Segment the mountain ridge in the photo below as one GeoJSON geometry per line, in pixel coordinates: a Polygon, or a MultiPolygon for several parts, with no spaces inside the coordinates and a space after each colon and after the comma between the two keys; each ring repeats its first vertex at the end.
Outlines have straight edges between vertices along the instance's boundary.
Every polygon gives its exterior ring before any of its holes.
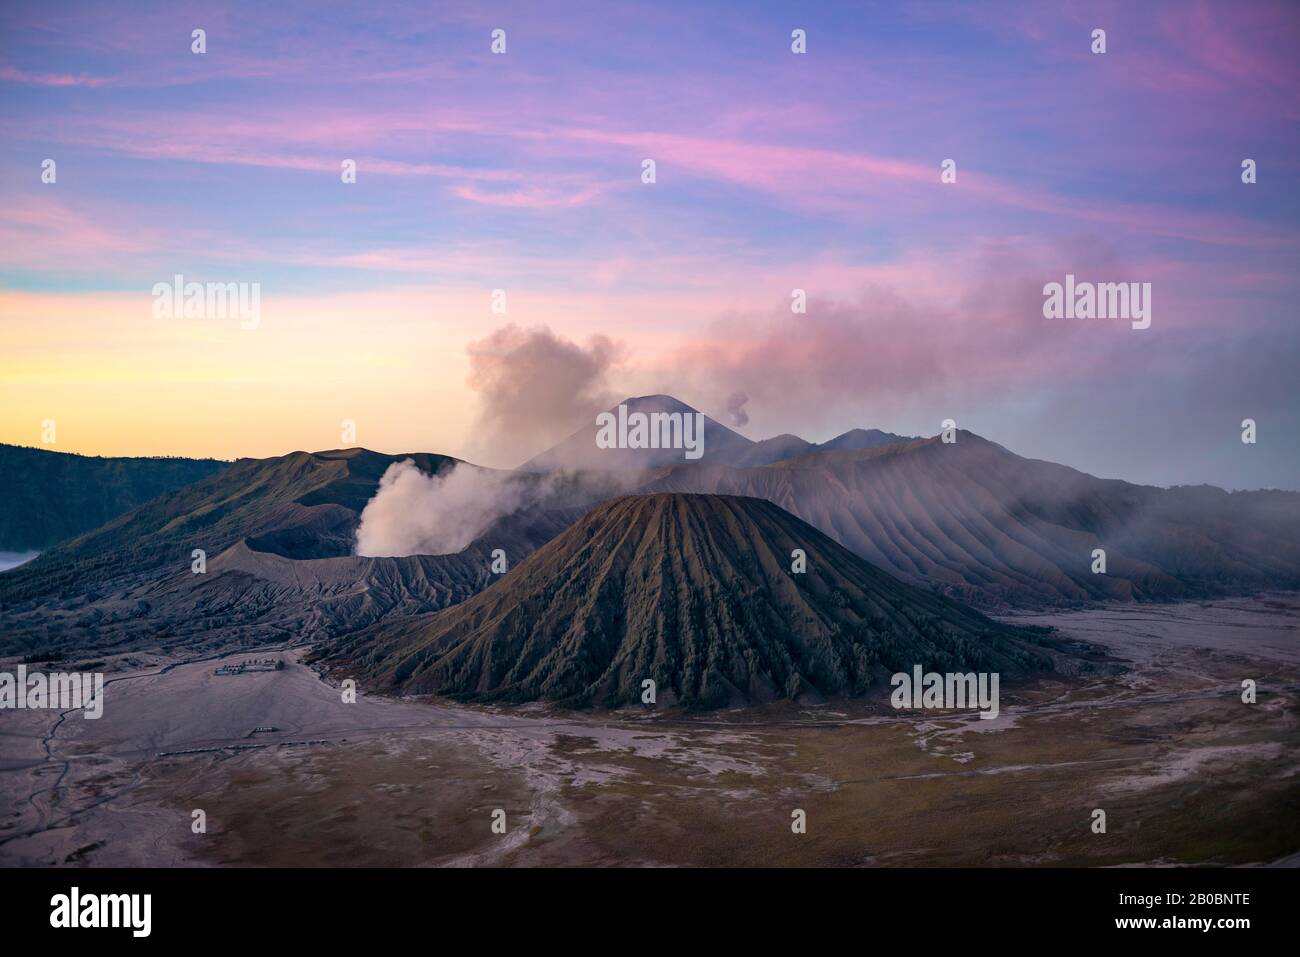
{"type": "Polygon", "coordinates": [[[1006,626],[922,589],[897,581],[782,509],[763,499],[720,495],[652,494],[624,496],[600,504],[484,591],[439,613],[389,622],[329,642],[321,659],[340,674],[354,666],[362,677],[389,692],[442,694],[479,701],[550,700],[564,705],[616,707],[640,701],[644,679],[653,680],[666,700],[701,709],[783,698],[817,700],[830,696],[861,696],[870,687],[882,688],[889,673],[921,663],[942,670],[997,670],[1011,675],[1050,670],[1058,664],[1039,633],[1006,626]],[[803,554],[806,571],[793,572],[795,549],[803,554]]]}
{"type": "Polygon", "coordinates": [[[171,644],[325,637],[392,618],[436,612],[492,584],[490,552],[500,547],[514,566],[601,503],[628,492],[736,495],[765,499],[814,526],[853,553],[901,580],[986,609],[1069,607],[1101,602],[1197,599],[1300,587],[1300,492],[1227,492],[1210,486],[1144,487],[1021,456],[964,429],[950,445],[938,437],[906,439],[876,430],[852,430],[817,447],[789,434],[767,440],[778,460],[762,465],[681,461],[623,472],[496,472],[529,487],[464,550],[454,555],[364,559],[354,555],[359,518],[388,468],[409,459],[426,475],[441,475],[461,460],[432,453],[383,454],[359,447],[236,461],[203,479],[170,491],[52,548],[29,563],[0,573],[0,637],[10,649],[133,647],[156,639],[171,644]],[[205,550],[209,572],[191,574],[192,551],[205,550]],[[1106,550],[1106,574],[1092,573],[1093,550],[1106,550]]]}
{"type": "Polygon", "coordinates": [[[1108,600],[1161,600],[1213,597],[1261,588],[1300,588],[1300,492],[1228,492],[1210,487],[1182,486],[1169,489],[1098,478],[1063,465],[1020,457],[996,443],[962,429],[951,445],[936,437],[864,450],[817,452],[754,469],[721,466],[659,469],[641,490],[751,495],[767,498],[824,531],[862,557],[909,582],[927,582],[949,596],[987,607],[1075,604],[1108,600]],[[1106,550],[1106,574],[1093,573],[1094,549],[1106,550]]]}
{"type": "Polygon", "coordinates": [[[0,443],[0,551],[40,551],[100,526],[159,495],[222,471],[229,463],[214,459],[156,456],[104,457],[0,443]]]}
{"type": "Polygon", "coordinates": [[[30,562],[0,575],[0,607],[80,583],[86,588],[123,578],[145,578],[161,567],[188,568],[194,548],[214,556],[243,538],[313,526],[317,540],[345,555],[350,551],[348,528],[377,488],[379,478],[389,465],[409,458],[428,474],[437,474],[459,460],[424,452],[390,457],[361,448],[310,453],[299,451],[265,459],[241,458],[213,475],[165,493],[89,531],[53,547],[30,562]]]}
{"type": "MultiPolygon", "coordinates": [[[[703,416],[703,455],[691,464],[730,464],[740,466],[759,466],[811,452],[843,448],[868,448],[913,439],[874,429],[851,429],[823,443],[813,443],[793,434],[787,433],[761,440],[751,440],[671,395],[652,394],[627,398],[605,412],[617,416],[619,407],[625,407],[629,416],[635,413],[659,413],[703,416]]],[[[518,467],[518,471],[552,471],[562,469],[611,470],[640,470],[681,463],[684,458],[682,449],[600,449],[596,443],[598,428],[594,421],[550,448],[534,456],[518,467]]]]}

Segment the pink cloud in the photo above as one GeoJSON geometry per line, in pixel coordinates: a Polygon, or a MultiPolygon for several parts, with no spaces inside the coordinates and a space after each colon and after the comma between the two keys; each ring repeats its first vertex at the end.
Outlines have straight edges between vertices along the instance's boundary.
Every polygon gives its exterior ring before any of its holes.
{"type": "Polygon", "coordinates": [[[85,75],[34,73],[29,73],[10,66],[0,67],[0,80],[29,85],[53,87],[82,87],[93,88],[108,85],[113,81],[106,78],[85,75]]]}
{"type": "Polygon", "coordinates": [[[553,187],[531,186],[524,188],[502,191],[483,189],[473,184],[463,184],[452,189],[453,193],[463,199],[473,202],[496,206],[536,209],[573,207],[587,204],[605,192],[606,187],[602,185],[579,186],[568,189],[553,187]]]}
{"type": "Polygon", "coordinates": [[[6,250],[3,261],[7,267],[45,268],[55,264],[98,262],[124,262],[131,255],[156,246],[156,237],[151,230],[127,227],[122,219],[107,213],[100,215],[70,205],[55,195],[9,197],[0,207],[0,248],[6,250]]]}

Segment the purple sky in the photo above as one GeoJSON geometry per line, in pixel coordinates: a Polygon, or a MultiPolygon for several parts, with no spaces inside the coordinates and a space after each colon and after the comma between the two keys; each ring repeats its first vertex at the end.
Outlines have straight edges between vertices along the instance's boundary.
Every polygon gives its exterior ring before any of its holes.
{"type": "Polygon", "coordinates": [[[728,423],[727,401],[743,393],[751,438],[791,431],[817,441],[856,426],[932,435],[947,417],[1020,453],[1136,481],[1300,488],[1297,301],[1300,204],[1300,4],[1220,3],[758,4],[493,4],[157,3],[6,5],[0,29],[0,440],[35,445],[52,417],[66,451],[253,455],[338,446],[341,419],[358,422],[358,443],[392,452],[425,448],[512,466],[577,428],[590,407],[620,395],[667,391],[728,423]],[[149,315],[151,286],[178,273],[197,280],[260,282],[263,326],[160,324],[149,315]],[[1122,321],[1045,321],[1041,287],[1069,273],[1090,280],[1152,283],[1152,328],[1138,332],[1122,321]],[[482,430],[503,382],[529,428],[505,450],[482,430]],[[1242,445],[1240,421],[1258,420],[1259,443],[1242,445]],[[808,314],[791,314],[793,288],[807,290],[808,314]],[[492,289],[508,292],[506,315],[489,311],[492,289]],[[340,162],[357,160],[358,182],[340,183],[340,162]],[[1242,159],[1258,162],[1258,183],[1241,183],[1242,159]],[[207,53],[190,53],[192,29],[207,31],[207,53]],[[43,159],[57,160],[57,184],[40,182],[43,159]],[[1106,29],[1107,53],[1090,52],[1092,29],[1106,29]],[[807,54],[790,52],[794,28],[807,30],[807,54]],[[492,55],[490,33],[506,30],[507,53],[492,55]],[[656,160],[657,183],[641,183],[642,159],[656,160]],[[957,182],[940,182],[940,163],[956,160],[957,182]]]}

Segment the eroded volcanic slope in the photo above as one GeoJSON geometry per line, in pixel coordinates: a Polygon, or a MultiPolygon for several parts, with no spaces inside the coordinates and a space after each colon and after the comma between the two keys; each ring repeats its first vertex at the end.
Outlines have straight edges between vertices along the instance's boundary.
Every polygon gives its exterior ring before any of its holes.
{"type": "Polygon", "coordinates": [[[1012,675],[1051,668],[1058,658],[1034,631],[1010,628],[934,594],[898,581],[770,502],[742,496],[657,494],[617,498],[600,505],[486,590],[440,613],[387,622],[332,642],[322,655],[337,669],[359,669],[365,684],[408,693],[436,693],[478,700],[551,700],[571,705],[615,706],[640,700],[642,680],[656,680],[660,701],[702,707],[772,699],[864,694],[871,685],[888,690],[887,675],[919,665],[942,671],[992,670],[1012,675]],[[799,548],[807,555],[807,572],[791,574],[792,552],[799,548]]]}
{"type": "Polygon", "coordinates": [[[381,474],[395,461],[411,457],[422,470],[434,474],[451,466],[456,460],[436,455],[389,456],[358,449],[314,453],[296,452],[269,459],[240,459],[215,475],[161,495],[95,529],[63,543],[0,578],[0,605],[46,594],[79,594],[129,578],[156,578],[160,568],[188,569],[192,549],[201,548],[211,557],[247,538],[264,542],[264,549],[302,559],[349,554],[357,517],[377,487],[381,474]]]}
{"type": "Polygon", "coordinates": [[[501,547],[516,561],[571,523],[585,508],[528,508],[501,519],[460,554],[371,559],[351,554],[359,517],[389,465],[410,459],[426,474],[444,473],[458,460],[433,454],[385,455],[361,448],[236,461],[216,475],[167,493],[0,576],[0,653],[84,653],[184,646],[191,649],[307,639],[319,634],[369,625],[389,615],[413,614],[443,608],[489,585],[492,548],[501,547]],[[191,554],[196,547],[207,552],[207,572],[194,575],[191,554]]]}
{"type": "Polygon", "coordinates": [[[863,558],[897,576],[982,607],[1053,605],[1105,600],[1166,600],[1248,593],[1254,589],[1300,589],[1300,493],[1280,491],[1229,492],[1206,486],[1166,489],[1098,478],[1058,464],[1024,458],[971,432],[961,431],[955,444],[944,444],[936,437],[863,450],[818,452],[755,469],[710,465],[673,467],[654,476],[642,490],[746,495],[768,499],[815,526],[863,558]],[[1107,551],[1106,574],[1092,573],[1094,548],[1107,551]]]}

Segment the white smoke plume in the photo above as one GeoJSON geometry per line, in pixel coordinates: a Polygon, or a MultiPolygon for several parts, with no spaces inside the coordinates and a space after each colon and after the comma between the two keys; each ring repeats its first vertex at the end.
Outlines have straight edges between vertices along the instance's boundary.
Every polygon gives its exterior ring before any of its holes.
{"type": "Polygon", "coordinates": [[[585,346],[557,335],[545,326],[527,329],[511,324],[468,346],[470,369],[468,384],[478,393],[479,409],[467,455],[477,460],[507,467],[516,466],[593,421],[595,414],[613,406],[621,396],[608,388],[607,377],[624,356],[624,347],[605,336],[593,336],[585,346]]]}
{"type": "Polygon", "coordinates": [[[462,551],[501,517],[516,511],[535,495],[535,489],[511,474],[479,468],[464,462],[439,475],[426,475],[409,459],[391,465],[382,476],[377,493],[364,508],[357,531],[356,554],[363,556],[392,557],[421,554],[432,555],[452,554],[462,551]]]}

